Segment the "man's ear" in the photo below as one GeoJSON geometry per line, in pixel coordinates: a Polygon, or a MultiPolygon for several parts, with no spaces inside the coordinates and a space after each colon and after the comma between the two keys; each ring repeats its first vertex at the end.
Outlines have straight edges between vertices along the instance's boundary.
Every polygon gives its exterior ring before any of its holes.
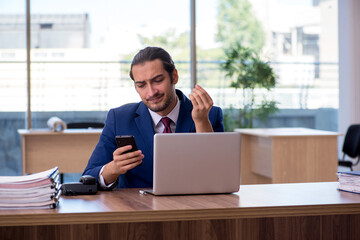
{"type": "Polygon", "coordinates": [[[177,84],[178,80],[178,72],[176,68],[175,68],[172,73],[173,83],[174,85],[177,84]]]}

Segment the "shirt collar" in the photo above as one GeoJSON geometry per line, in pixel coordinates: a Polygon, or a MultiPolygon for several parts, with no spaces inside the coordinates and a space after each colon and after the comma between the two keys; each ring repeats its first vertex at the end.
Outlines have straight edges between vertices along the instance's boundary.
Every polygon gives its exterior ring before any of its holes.
{"type": "MultiPolygon", "coordinates": [[[[167,117],[171,119],[176,126],[179,114],[180,106],[180,102],[178,97],[176,94],[176,101],[177,101],[176,105],[170,113],[165,117],[167,117]]],[[[153,111],[148,108],[150,114],[153,122],[153,126],[156,127],[159,123],[162,117],[164,117],[166,116],[162,116],[153,111]]]]}

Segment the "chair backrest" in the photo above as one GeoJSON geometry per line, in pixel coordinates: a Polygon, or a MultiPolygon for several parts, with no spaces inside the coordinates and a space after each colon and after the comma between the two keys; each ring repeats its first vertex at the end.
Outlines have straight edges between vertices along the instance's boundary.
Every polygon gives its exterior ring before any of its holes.
{"type": "Polygon", "coordinates": [[[102,128],[104,127],[104,123],[96,122],[71,122],[73,123],[68,123],[67,126],[68,129],[81,128],[102,128]]]}
{"type": "Polygon", "coordinates": [[[342,151],[347,155],[353,158],[359,156],[360,152],[360,124],[353,124],[355,125],[350,125],[346,133],[342,151]]]}

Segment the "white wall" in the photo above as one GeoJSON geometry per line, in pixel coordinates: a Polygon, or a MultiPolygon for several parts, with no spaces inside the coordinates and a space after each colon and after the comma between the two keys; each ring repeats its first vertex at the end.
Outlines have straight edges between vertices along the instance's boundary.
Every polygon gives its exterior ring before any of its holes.
{"type": "MultiPolygon", "coordinates": [[[[355,123],[360,123],[360,0],[338,0],[339,18],[339,122],[339,132],[345,134],[349,125],[355,123]]],[[[339,137],[339,153],[341,153],[343,141],[344,137],[339,137]]],[[[359,170],[360,166],[358,166],[354,169],[359,170]]]]}

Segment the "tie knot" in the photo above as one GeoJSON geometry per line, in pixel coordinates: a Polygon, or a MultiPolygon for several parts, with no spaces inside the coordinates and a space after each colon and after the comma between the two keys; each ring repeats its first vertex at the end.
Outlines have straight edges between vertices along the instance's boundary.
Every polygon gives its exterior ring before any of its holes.
{"type": "Polygon", "coordinates": [[[165,133],[171,133],[171,131],[170,124],[172,120],[171,119],[167,117],[163,117],[161,120],[165,127],[164,131],[162,132],[165,133]]]}
{"type": "Polygon", "coordinates": [[[170,125],[171,119],[167,117],[163,117],[161,120],[165,127],[170,127],[170,125]]]}

